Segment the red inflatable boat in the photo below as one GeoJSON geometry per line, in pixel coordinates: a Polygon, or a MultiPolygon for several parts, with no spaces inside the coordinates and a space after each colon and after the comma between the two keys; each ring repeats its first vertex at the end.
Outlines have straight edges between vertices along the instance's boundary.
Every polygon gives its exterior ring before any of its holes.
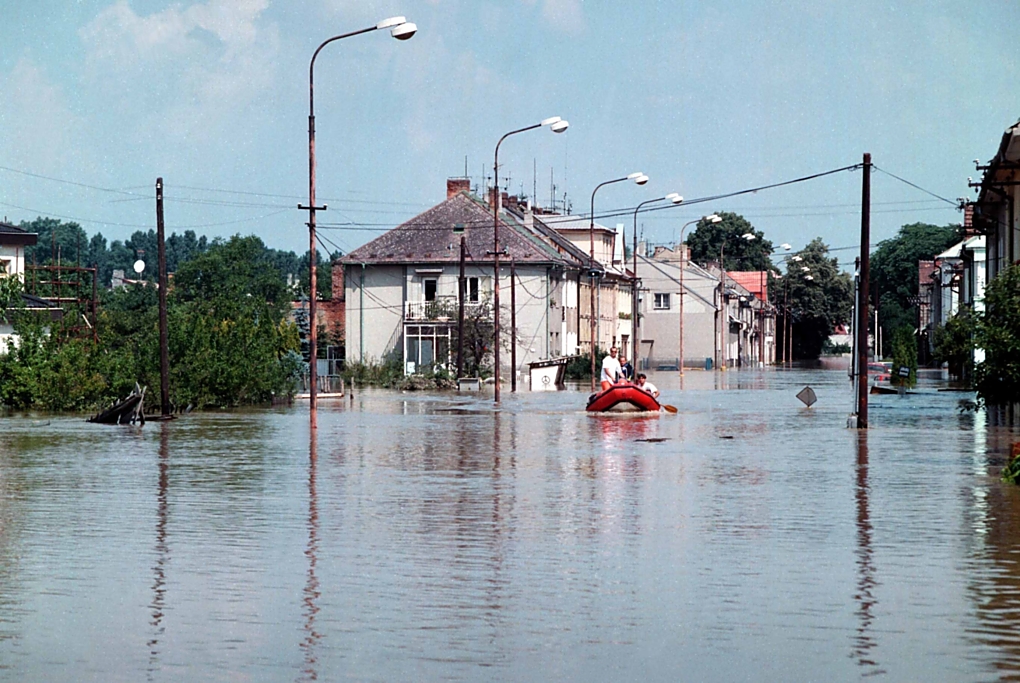
{"type": "Polygon", "coordinates": [[[659,411],[661,407],[658,401],[649,393],[632,384],[620,384],[612,386],[604,391],[591,395],[586,410],[590,412],[623,411],[659,411]]]}

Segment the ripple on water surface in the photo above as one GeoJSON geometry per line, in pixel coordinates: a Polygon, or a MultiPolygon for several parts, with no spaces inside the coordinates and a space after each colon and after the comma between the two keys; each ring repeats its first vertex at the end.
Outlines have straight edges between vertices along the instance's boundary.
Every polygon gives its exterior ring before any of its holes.
{"type": "Polygon", "coordinates": [[[850,397],[844,372],[773,370],[686,374],[682,390],[673,373],[652,377],[679,415],[593,416],[582,412],[586,391],[506,394],[498,411],[487,395],[424,395],[360,389],[354,400],[322,404],[316,441],[310,442],[306,407],[193,415],[172,423],[120,428],[89,425],[76,418],[5,417],[0,442],[0,678],[15,680],[337,679],[848,680],[871,674],[903,679],[985,680],[1020,676],[1019,494],[995,478],[1017,433],[999,417],[958,410],[960,396],[923,385],[915,395],[873,397],[868,434],[845,429],[850,397]],[[808,384],[820,400],[807,410],[793,396],[808,384]]]}

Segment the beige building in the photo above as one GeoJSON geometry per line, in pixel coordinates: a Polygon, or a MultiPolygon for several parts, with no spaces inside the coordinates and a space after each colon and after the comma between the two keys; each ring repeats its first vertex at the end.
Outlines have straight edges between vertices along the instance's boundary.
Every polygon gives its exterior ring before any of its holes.
{"type": "MultiPolygon", "coordinates": [[[[449,179],[446,200],[343,257],[346,309],[346,361],[372,364],[398,357],[408,375],[436,367],[455,368],[459,301],[458,290],[461,242],[465,245],[465,307],[468,315],[487,310],[493,300],[493,213],[490,205],[470,193],[467,179],[449,179]]],[[[597,339],[604,348],[629,337],[630,276],[598,262],[592,265],[588,256],[567,233],[558,232],[557,215],[536,215],[514,198],[503,196],[499,215],[500,275],[501,376],[511,371],[512,350],[516,352],[516,372],[523,377],[529,362],[591,352],[591,282],[596,282],[597,339]],[[511,319],[516,316],[517,335],[511,338],[511,319]]],[[[606,255],[618,247],[611,238],[606,255]]]]}

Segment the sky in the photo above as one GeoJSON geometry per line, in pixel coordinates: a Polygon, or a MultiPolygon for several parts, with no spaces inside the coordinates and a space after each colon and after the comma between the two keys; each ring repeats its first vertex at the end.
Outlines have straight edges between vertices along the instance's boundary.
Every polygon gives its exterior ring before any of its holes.
{"type": "MultiPolygon", "coordinates": [[[[626,182],[605,186],[595,196],[598,215],[678,192],[690,201],[857,164],[868,151],[877,167],[949,200],[974,196],[966,179],[979,176],[973,161],[992,158],[1005,128],[1020,119],[1019,3],[1007,0],[972,3],[936,0],[818,2],[761,0],[598,2],[579,0],[188,0],[0,0],[5,37],[0,52],[0,216],[15,224],[41,215],[76,221],[90,234],[100,232],[110,241],[155,227],[154,179],[165,178],[167,234],[191,229],[211,237],[256,234],[274,248],[306,251],[308,182],[308,64],[314,50],[325,39],[404,14],[419,32],[405,43],[380,30],[327,45],[315,63],[315,95],[318,201],[330,207],[318,216],[325,246],[347,252],[445,199],[445,180],[468,173],[474,184],[491,180],[494,148],[502,134],[558,114],[571,123],[563,135],[541,129],[510,137],[500,148],[500,184],[545,206],[566,196],[575,214],[587,214],[595,185],[640,170],[652,178],[643,188],[626,182]]],[[[716,210],[741,213],[774,244],[790,243],[795,250],[819,235],[847,265],[859,241],[862,173],[854,171],[740,197],[640,214],[639,231],[650,242],[669,243],[684,223],[716,210]]],[[[893,236],[902,224],[920,221],[944,225],[962,219],[953,205],[877,171],[872,176],[872,245],[893,236]]],[[[625,224],[629,243],[633,217],[603,219],[625,224]]]]}

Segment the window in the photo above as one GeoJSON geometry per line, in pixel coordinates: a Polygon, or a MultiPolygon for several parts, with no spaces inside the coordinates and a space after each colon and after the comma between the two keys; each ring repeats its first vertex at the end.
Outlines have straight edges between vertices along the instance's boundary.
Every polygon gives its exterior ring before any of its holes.
{"type": "Polygon", "coordinates": [[[670,309],[670,293],[655,293],[654,295],[653,308],[657,310],[666,310],[670,309]]]}
{"type": "Polygon", "coordinates": [[[467,302],[472,303],[478,303],[480,299],[479,284],[479,277],[471,277],[467,279],[467,302]]]}
{"type": "Polygon", "coordinates": [[[433,302],[436,300],[437,288],[437,279],[424,279],[424,300],[427,302],[433,302]]]}
{"type": "Polygon", "coordinates": [[[0,275],[5,275],[10,274],[10,261],[6,259],[0,259],[0,275]]]}

